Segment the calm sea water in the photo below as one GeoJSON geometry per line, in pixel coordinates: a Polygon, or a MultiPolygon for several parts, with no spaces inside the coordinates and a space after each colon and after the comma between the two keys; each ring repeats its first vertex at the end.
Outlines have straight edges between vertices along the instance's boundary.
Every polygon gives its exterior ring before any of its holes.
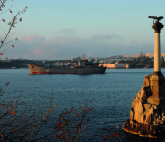
{"type": "MultiPolygon", "coordinates": [[[[0,100],[6,102],[12,100],[17,100],[19,96],[19,102],[25,102],[27,108],[27,112],[30,114],[35,105],[39,105],[44,107],[49,106],[50,99],[53,91],[53,100],[52,105],[59,104],[55,111],[58,113],[65,110],[66,107],[69,110],[72,106],[75,107],[83,106],[87,101],[92,101],[92,104],[89,106],[94,109],[88,115],[90,119],[87,129],[88,130],[84,133],[88,136],[86,141],[103,141],[104,135],[106,134],[110,136],[115,130],[124,138],[126,142],[149,142],[164,141],[161,139],[157,139],[143,138],[124,132],[122,128],[125,122],[129,117],[130,109],[133,97],[135,97],[138,92],[141,88],[143,84],[144,75],[153,73],[153,69],[112,69],[106,70],[105,74],[82,75],[70,74],[65,74],[43,75],[30,75],[30,71],[27,69],[1,69],[0,72],[1,86],[7,82],[10,82],[9,86],[7,86],[5,92],[7,93],[0,100]]],[[[162,69],[162,72],[165,77],[165,69],[162,69]]],[[[22,105],[18,103],[18,105],[22,105]]]]}

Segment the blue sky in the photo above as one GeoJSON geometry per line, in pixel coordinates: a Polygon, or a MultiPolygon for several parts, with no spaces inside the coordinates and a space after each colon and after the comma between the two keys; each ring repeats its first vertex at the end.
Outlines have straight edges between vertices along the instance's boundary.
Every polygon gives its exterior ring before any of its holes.
{"type": "MultiPolygon", "coordinates": [[[[148,18],[148,16],[165,16],[165,8],[164,10],[165,1],[161,0],[156,1],[154,0],[144,0],[146,1],[138,0],[46,0],[48,1],[40,0],[13,0],[13,2],[8,0],[2,12],[8,9],[12,5],[11,9],[14,15],[28,5],[27,11],[19,16],[22,17],[22,22],[18,22],[11,32],[11,33],[15,33],[6,40],[10,40],[16,37],[20,40],[14,41],[1,48],[1,52],[12,44],[16,46],[4,52],[3,58],[15,59],[19,58],[30,59],[45,59],[50,60],[65,59],[69,59],[86,54],[86,58],[95,57],[106,57],[114,55],[124,55],[137,54],[141,52],[146,53],[154,53],[154,31],[152,28],[153,20],[148,18]]],[[[162,29],[161,34],[161,47],[162,53],[165,53],[165,29],[162,29]]],[[[10,21],[13,15],[9,12],[0,15],[3,20],[4,17],[6,21],[10,21]]],[[[7,32],[9,26],[1,20],[0,23],[1,27],[7,32]]],[[[0,28],[1,37],[4,36],[2,28],[0,28]]],[[[165,21],[164,19],[160,21],[165,25],[165,21]]]]}

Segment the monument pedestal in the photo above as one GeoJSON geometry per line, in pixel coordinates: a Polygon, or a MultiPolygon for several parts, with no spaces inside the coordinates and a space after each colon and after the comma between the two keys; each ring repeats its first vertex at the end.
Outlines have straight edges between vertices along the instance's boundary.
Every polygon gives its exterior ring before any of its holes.
{"type": "Polygon", "coordinates": [[[153,74],[152,76],[151,74],[150,81],[150,89],[151,87],[152,97],[151,95],[148,99],[148,103],[159,105],[164,105],[165,103],[165,90],[164,92],[165,85],[164,83],[165,79],[163,75],[161,74],[153,74]]]}
{"type": "Polygon", "coordinates": [[[157,137],[165,135],[165,79],[163,75],[161,74],[154,74],[150,75],[146,75],[144,79],[144,83],[142,88],[141,88],[137,94],[137,96],[133,98],[132,104],[130,112],[130,119],[127,120],[124,125],[123,129],[127,132],[140,135],[140,136],[157,138],[157,137]]]}

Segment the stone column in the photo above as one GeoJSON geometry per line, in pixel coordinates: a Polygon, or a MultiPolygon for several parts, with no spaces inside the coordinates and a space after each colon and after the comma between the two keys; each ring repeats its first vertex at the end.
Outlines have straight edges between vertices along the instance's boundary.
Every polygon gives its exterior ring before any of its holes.
{"type": "Polygon", "coordinates": [[[144,83],[142,88],[141,88],[137,94],[137,96],[133,98],[132,104],[130,112],[130,119],[127,120],[124,125],[123,129],[127,132],[134,133],[132,134],[137,134],[140,136],[148,137],[157,138],[160,136],[165,136],[165,79],[162,73],[161,72],[161,62],[160,58],[161,58],[160,37],[160,32],[162,27],[163,29],[163,26],[159,21],[164,18],[162,16],[158,17],[154,16],[149,16],[149,18],[151,18],[155,20],[157,20],[152,27],[155,31],[155,35],[154,56],[154,73],[149,75],[146,75],[144,79],[144,83]]]}
{"type": "MultiPolygon", "coordinates": [[[[152,27],[155,31],[155,37],[154,54],[154,71],[150,78],[150,85],[152,93],[152,97],[151,95],[148,99],[148,103],[159,105],[162,105],[165,101],[165,89],[164,91],[165,84],[165,80],[163,74],[161,72],[161,52],[160,39],[160,35],[161,29],[162,29],[164,25],[161,25],[163,24],[158,21],[164,17],[151,17],[156,20],[157,20],[152,27]]],[[[149,18],[151,18],[150,16],[149,18]]]]}
{"type": "Polygon", "coordinates": [[[154,73],[152,74],[158,75],[162,75],[161,72],[161,52],[160,41],[160,37],[161,27],[162,29],[164,25],[161,25],[163,24],[159,22],[159,19],[157,19],[157,20],[152,27],[155,31],[155,38],[154,53],[154,73]]]}
{"type": "Polygon", "coordinates": [[[161,55],[160,40],[160,33],[155,33],[155,38],[154,53],[154,73],[162,72],[161,71],[161,55]]]}

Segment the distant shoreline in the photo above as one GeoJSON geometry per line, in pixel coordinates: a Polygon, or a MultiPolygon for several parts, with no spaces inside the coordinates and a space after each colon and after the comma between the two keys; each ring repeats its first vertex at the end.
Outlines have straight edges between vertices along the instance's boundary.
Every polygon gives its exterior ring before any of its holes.
{"type": "MultiPolygon", "coordinates": [[[[145,68],[106,68],[109,69],[155,69],[153,68],[147,68],[143,67],[145,68]]],[[[27,67],[21,67],[19,68],[13,68],[16,69],[30,69],[27,67]]],[[[12,68],[0,68],[1,69],[14,69],[12,68]]],[[[161,67],[161,68],[165,68],[165,67],[161,67]]]]}

